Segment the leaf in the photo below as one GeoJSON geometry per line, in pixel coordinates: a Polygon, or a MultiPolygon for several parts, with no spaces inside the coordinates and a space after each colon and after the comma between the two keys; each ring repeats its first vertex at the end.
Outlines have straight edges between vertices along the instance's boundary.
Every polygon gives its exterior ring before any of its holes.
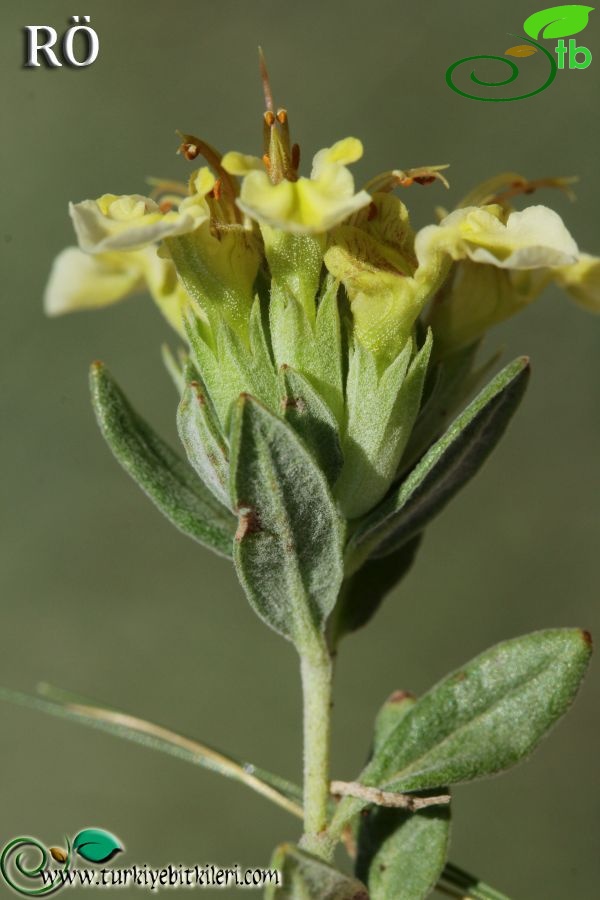
{"type": "Polygon", "coordinates": [[[588,23],[590,13],[595,8],[582,5],[569,4],[557,6],[542,10],[528,17],[524,23],[524,30],[533,40],[542,37],[548,39],[560,38],[577,34],[585,29],[588,23]]]}
{"type": "Polygon", "coordinates": [[[91,862],[100,863],[106,862],[113,858],[117,853],[123,850],[117,838],[110,833],[102,829],[93,828],[86,829],[78,833],[73,842],[73,849],[84,859],[91,862]]]}
{"type": "Polygon", "coordinates": [[[330,484],[334,484],[342,468],[343,460],[337,423],[328,407],[304,377],[285,364],[280,371],[280,380],[282,392],[282,407],[285,418],[299,435],[307,446],[320,469],[325,473],[330,484]]]}
{"type": "Polygon", "coordinates": [[[422,535],[416,535],[397,550],[382,558],[368,560],[344,582],[332,619],[331,630],[335,644],[343,636],[356,630],[367,624],[378,610],[386,595],[390,593],[405,576],[412,566],[422,539],[422,535]]]}
{"type": "Polygon", "coordinates": [[[239,578],[255,611],[271,627],[300,646],[314,639],[334,605],[343,576],[343,528],[324,475],[289,424],[274,415],[248,394],[241,396],[234,411],[230,444],[231,488],[232,504],[240,516],[234,551],[234,558],[239,578]]]}
{"type": "Polygon", "coordinates": [[[538,52],[536,48],[531,45],[520,45],[509,48],[505,51],[505,55],[524,58],[532,55],[538,52]]]}
{"type": "Polygon", "coordinates": [[[416,702],[416,698],[408,692],[401,690],[393,692],[386,700],[380,709],[375,720],[374,730],[373,753],[377,753],[379,749],[392,731],[412,708],[416,702]]]}
{"type": "MultiPolygon", "coordinates": [[[[358,815],[356,875],[367,884],[371,900],[418,900],[428,896],[438,879],[446,861],[450,832],[450,806],[433,807],[413,813],[400,809],[387,809],[374,806],[358,815]]],[[[389,736],[416,704],[414,696],[404,691],[395,691],[387,699],[378,712],[374,728],[373,753],[377,754],[389,736]]]]}
{"type": "Polygon", "coordinates": [[[221,555],[231,557],[233,536],[235,532],[235,519],[229,511],[219,503],[190,469],[132,408],[116,383],[101,363],[96,363],[91,367],[90,380],[92,400],[99,426],[106,441],[118,461],[167,518],[181,531],[221,555]]]}
{"type": "MultiPolygon", "coordinates": [[[[444,679],[417,702],[388,734],[359,778],[360,783],[393,792],[434,789],[494,774],[510,767],[528,756],[546,733],[571,705],[587,668],[591,653],[591,640],[588,634],[578,629],[559,629],[538,632],[498,644],[444,679]]],[[[359,811],[364,802],[346,798],[340,803],[334,821],[338,830],[359,811]]]]}
{"type": "Polygon", "coordinates": [[[271,861],[271,867],[280,871],[282,875],[282,882],[281,886],[267,885],[264,895],[265,900],[369,900],[369,894],[361,882],[338,871],[324,861],[305,852],[291,844],[284,844],[276,849],[271,861]]]}
{"type": "Polygon", "coordinates": [[[446,863],[450,833],[450,812],[448,806],[429,808],[413,813],[402,810],[372,807],[361,816],[358,840],[358,850],[355,873],[360,880],[367,884],[370,900],[422,900],[428,896],[435,886],[446,863]]]}
{"type": "Polygon", "coordinates": [[[192,381],[185,385],[177,413],[177,421],[178,431],[189,461],[199,477],[221,504],[228,508],[229,502],[229,472],[228,449],[209,397],[200,381],[192,381]]]}
{"type": "Polygon", "coordinates": [[[362,521],[349,542],[346,555],[348,571],[354,571],[368,556],[384,556],[401,547],[421,531],[477,472],[500,439],[510,419],[521,401],[529,376],[529,364],[527,358],[520,358],[509,365],[496,376],[458,417],[442,437],[432,446],[399,486],[369,515],[362,521]]]}
{"type": "Polygon", "coordinates": [[[422,391],[432,345],[431,331],[414,358],[412,338],[396,358],[380,375],[376,356],[357,342],[351,358],[347,382],[347,421],[342,440],[344,467],[335,488],[335,495],[345,516],[350,519],[361,517],[383,498],[395,477],[401,457],[407,444],[421,403],[422,391]]]}
{"type": "Polygon", "coordinates": [[[0,699],[88,726],[137,744],[172,756],[244,784],[299,818],[303,818],[302,799],[302,789],[279,776],[257,767],[252,764],[234,759],[209,746],[176,733],[163,727],[112,708],[98,706],[96,702],[48,685],[43,685],[44,694],[50,698],[38,697],[0,687],[0,699]]]}

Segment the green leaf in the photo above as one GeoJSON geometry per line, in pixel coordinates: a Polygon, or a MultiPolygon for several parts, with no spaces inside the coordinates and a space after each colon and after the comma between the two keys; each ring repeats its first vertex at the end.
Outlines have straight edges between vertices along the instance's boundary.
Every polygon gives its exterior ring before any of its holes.
{"type": "Polygon", "coordinates": [[[373,807],[361,815],[358,839],[358,851],[355,871],[358,878],[368,886],[370,900],[424,900],[434,888],[444,867],[447,856],[450,833],[450,812],[448,806],[429,808],[413,813],[402,810],[373,807]]]}
{"type": "Polygon", "coordinates": [[[361,882],[338,871],[324,861],[305,852],[291,844],[284,844],[276,849],[271,861],[271,867],[282,872],[281,886],[267,885],[264,895],[265,900],[370,900],[366,888],[361,882]]]}
{"type": "MultiPolygon", "coordinates": [[[[571,705],[587,668],[592,650],[589,634],[578,629],[558,629],[538,632],[497,645],[447,677],[417,701],[380,745],[359,779],[362,784],[393,792],[433,789],[494,774],[510,767],[528,756],[546,733],[571,705]]],[[[335,817],[337,828],[358,812],[365,802],[346,798],[340,804],[335,817]]]]}
{"type": "Polygon", "coordinates": [[[281,366],[280,379],[282,394],[282,406],[285,418],[300,436],[311,452],[318,466],[325,474],[330,484],[334,484],[342,468],[343,460],[337,423],[329,408],[305,378],[288,366],[281,366]]]}
{"type": "Polygon", "coordinates": [[[414,561],[423,536],[417,534],[397,550],[382,558],[368,560],[344,582],[331,622],[331,631],[334,644],[342,637],[366,625],[376,613],[385,597],[393,590],[409,571],[414,561]]]}
{"type": "Polygon", "coordinates": [[[577,34],[584,30],[588,24],[589,14],[595,8],[582,5],[569,4],[557,6],[542,10],[528,17],[524,23],[524,29],[527,35],[534,39],[541,37],[548,39],[560,38],[577,34]]]}
{"type": "Polygon", "coordinates": [[[177,413],[177,421],[178,431],[189,461],[200,478],[220,503],[228,508],[229,502],[229,472],[228,449],[211,402],[202,384],[198,381],[191,381],[185,385],[177,413]]]}
{"type": "Polygon", "coordinates": [[[43,697],[34,696],[0,687],[0,699],[15,704],[90,727],[150,749],[158,751],[244,784],[302,820],[302,789],[279,776],[257,767],[252,764],[234,759],[213,748],[155,724],[107,706],[98,706],[96,701],[47,685],[42,685],[43,697]]]}
{"type": "MultiPolygon", "coordinates": [[[[467,399],[475,359],[480,343],[479,341],[459,349],[430,364],[423,393],[422,405],[409,440],[402,463],[404,468],[413,465],[446,428],[451,417],[467,399]]],[[[474,384],[473,389],[477,388],[478,384],[474,384]]]]}
{"type": "Polygon", "coordinates": [[[344,467],[335,488],[335,495],[345,516],[352,519],[363,515],[379,502],[388,490],[395,476],[419,409],[432,344],[430,331],[423,346],[413,359],[413,340],[409,340],[391,365],[380,375],[376,356],[357,343],[351,358],[347,382],[347,421],[342,440],[344,467]]]}
{"type": "Polygon", "coordinates": [[[416,698],[411,693],[401,690],[393,692],[386,700],[378,712],[374,725],[373,754],[377,753],[389,735],[416,703],[416,698]]]}
{"type": "Polygon", "coordinates": [[[457,418],[447,431],[429,450],[403,481],[357,528],[347,548],[347,570],[352,571],[370,556],[384,556],[403,546],[423,529],[476,473],[498,442],[523,396],[529,376],[529,366],[527,358],[519,358],[501,371],[457,418]]]}
{"type": "MultiPolygon", "coordinates": [[[[367,884],[371,900],[387,900],[392,897],[398,900],[420,900],[428,895],[437,881],[446,861],[450,830],[450,806],[433,807],[412,813],[401,809],[390,809],[374,806],[358,815],[356,875],[367,884]]],[[[384,745],[390,735],[415,705],[416,697],[404,691],[395,691],[387,699],[378,712],[375,722],[372,755],[376,755],[384,745]]]]}
{"type": "Polygon", "coordinates": [[[99,426],[105,439],[118,461],[167,518],[181,531],[223,556],[232,557],[232,541],[235,531],[235,519],[229,511],[217,501],[193,472],[132,408],[116,383],[101,363],[96,363],[91,367],[90,381],[92,400],[99,426]]]}
{"type": "Polygon", "coordinates": [[[255,611],[266,623],[299,646],[312,642],[334,605],[343,576],[343,526],[334,504],[324,475],[291,427],[249,395],[241,395],[234,412],[231,437],[231,486],[232,504],[240,516],[234,553],[238,576],[255,611]]]}
{"type": "Polygon", "coordinates": [[[85,860],[96,863],[103,863],[108,861],[114,857],[117,853],[123,850],[117,838],[110,833],[102,829],[93,828],[86,829],[78,833],[73,842],[73,849],[85,860]]]}

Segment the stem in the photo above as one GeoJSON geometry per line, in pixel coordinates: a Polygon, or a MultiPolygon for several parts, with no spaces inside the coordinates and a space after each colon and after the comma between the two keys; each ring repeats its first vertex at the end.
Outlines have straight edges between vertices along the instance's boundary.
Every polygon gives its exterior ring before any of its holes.
{"type": "Polygon", "coordinates": [[[304,759],[304,835],[300,846],[310,852],[327,859],[330,855],[331,849],[325,833],[328,825],[330,749],[332,690],[332,660],[323,636],[308,649],[303,650],[301,657],[301,670],[303,697],[304,759]]]}

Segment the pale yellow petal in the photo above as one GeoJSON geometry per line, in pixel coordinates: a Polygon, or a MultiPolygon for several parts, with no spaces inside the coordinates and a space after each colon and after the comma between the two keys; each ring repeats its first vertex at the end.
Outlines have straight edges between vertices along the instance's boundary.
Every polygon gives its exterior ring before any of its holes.
{"type": "Polygon", "coordinates": [[[71,247],[62,251],[54,261],[44,295],[44,309],[48,315],[53,316],[73,311],[91,309],[110,305],[137,291],[143,289],[144,283],[142,268],[136,254],[121,254],[115,253],[92,255],[84,253],[77,247],[71,247]]]}
{"type": "Polygon", "coordinates": [[[555,269],[553,274],[558,284],[562,286],[579,305],[592,312],[600,313],[600,258],[585,254],[581,254],[578,261],[571,265],[555,269]]]}
{"type": "Polygon", "coordinates": [[[255,170],[264,170],[263,162],[257,157],[240,153],[231,150],[222,157],[221,164],[225,171],[232,175],[241,176],[246,175],[255,170]]]}
{"type": "Polygon", "coordinates": [[[363,146],[361,141],[353,137],[349,137],[336,142],[331,148],[325,148],[317,152],[314,157],[311,175],[311,179],[319,179],[323,167],[330,164],[334,164],[340,166],[345,166],[353,163],[359,160],[363,154],[363,146]]]}

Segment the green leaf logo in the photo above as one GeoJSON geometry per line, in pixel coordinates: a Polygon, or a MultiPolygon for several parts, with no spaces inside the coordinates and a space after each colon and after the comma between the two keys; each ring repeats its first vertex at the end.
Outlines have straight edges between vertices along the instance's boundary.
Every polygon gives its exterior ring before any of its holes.
{"type": "Polygon", "coordinates": [[[524,24],[524,29],[527,35],[534,39],[541,37],[549,39],[566,37],[577,34],[585,29],[588,23],[590,13],[595,8],[582,5],[562,5],[540,11],[527,18],[524,24]]]}
{"type": "Polygon", "coordinates": [[[108,861],[123,849],[115,836],[105,830],[92,828],[81,831],[75,838],[73,844],[73,849],[85,860],[96,863],[103,863],[108,861]]]}

